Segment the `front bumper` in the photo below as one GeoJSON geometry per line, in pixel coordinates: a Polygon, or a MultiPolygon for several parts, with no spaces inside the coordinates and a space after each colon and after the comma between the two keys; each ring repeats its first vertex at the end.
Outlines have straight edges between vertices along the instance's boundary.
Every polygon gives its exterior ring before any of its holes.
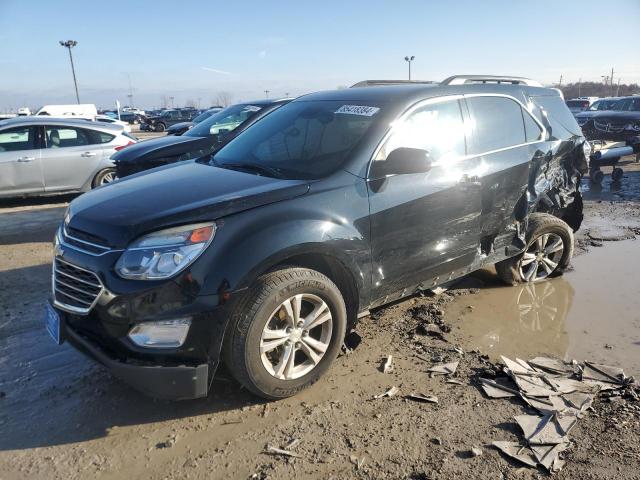
{"type": "Polygon", "coordinates": [[[164,366],[127,364],[112,358],[86,338],[67,325],[64,338],[78,350],[109,369],[114,375],[141,392],[154,397],[171,400],[193,399],[207,396],[209,387],[209,365],[206,363],[194,366],[164,366]]]}

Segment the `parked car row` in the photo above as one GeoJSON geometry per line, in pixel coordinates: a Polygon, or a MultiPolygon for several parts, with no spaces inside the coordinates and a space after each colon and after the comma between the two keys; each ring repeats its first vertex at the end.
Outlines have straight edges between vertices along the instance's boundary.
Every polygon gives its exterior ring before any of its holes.
{"type": "MultiPolygon", "coordinates": [[[[45,318],[47,329],[57,343],[67,341],[145,393],[173,399],[206,396],[221,362],[246,389],[269,400],[293,395],[321,378],[337,355],[347,329],[368,310],[492,264],[507,284],[540,281],[563,272],[573,253],[573,233],[582,223],[580,183],[590,148],[559,92],[518,77],[454,76],[438,84],[395,82],[305,95],[294,100],[241,104],[216,113],[181,136],[154,140],[163,158],[174,158],[182,143],[203,141],[206,155],[125,177],[72,201],[56,234],[51,299],[45,318]],[[211,147],[215,136],[223,145],[211,147]]],[[[145,149],[146,141],[116,154],[119,169],[127,153],[145,149]]]]}
{"type": "Polygon", "coordinates": [[[289,101],[289,98],[280,100],[260,100],[252,102],[242,103],[217,111],[180,136],[169,136],[152,139],[139,143],[131,148],[114,155],[113,159],[117,167],[117,177],[123,178],[129,175],[170,163],[202,157],[210,154],[221,147],[258,120],[289,101]]]}

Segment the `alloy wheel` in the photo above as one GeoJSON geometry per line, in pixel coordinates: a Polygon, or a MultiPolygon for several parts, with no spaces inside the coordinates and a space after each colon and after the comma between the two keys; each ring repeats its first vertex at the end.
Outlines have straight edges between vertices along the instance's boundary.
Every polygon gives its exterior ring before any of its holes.
{"type": "Polygon", "coordinates": [[[114,181],[116,177],[114,172],[107,172],[101,177],[100,181],[100,185],[104,185],[110,183],[114,181]]]}
{"type": "Polygon", "coordinates": [[[311,372],[319,363],[330,345],[333,327],[333,321],[331,312],[326,302],[316,295],[308,294],[298,294],[287,299],[278,306],[272,313],[263,330],[260,342],[260,350],[263,366],[274,377],[283,380],[291,380],[299,378],[311,372]]]}
{"type": "Polygon", "coordinates": [[[519,264],[520,276],[527,282],[535,282],[546,278],[555,271],[562,256],[564,251],[564,244],[562,238],[558,235],[554,233],[547,233],[541,235],[534,240],[527,249],[521,259],[519,264]]]}

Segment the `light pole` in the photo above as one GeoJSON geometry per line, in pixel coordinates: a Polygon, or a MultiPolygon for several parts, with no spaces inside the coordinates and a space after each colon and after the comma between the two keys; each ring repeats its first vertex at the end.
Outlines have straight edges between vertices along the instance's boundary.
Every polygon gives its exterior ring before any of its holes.
{"type": "Polygon", "coordinates": [[[268,100],[269,97],[269,93],[270,91],[268,90],[263,91],[265,92],[265,95],[268,100]]]}
{"type": "Polygon", "coordinates": [[[415,56],[405,56],[404,58],[408,63],[408,79],[411,80],[411,63],[415,58],[415,56]]]}
{"type": "Polygon", "coordinates": [[[71,65],[76,95],[77,103],[80,104],[77,82],[72,55],[71,49],[76,46],[78,42],[73,40],[68,40],[66,41],[59,41],[60,45],[68,49],[69,56],[71,65]]]}

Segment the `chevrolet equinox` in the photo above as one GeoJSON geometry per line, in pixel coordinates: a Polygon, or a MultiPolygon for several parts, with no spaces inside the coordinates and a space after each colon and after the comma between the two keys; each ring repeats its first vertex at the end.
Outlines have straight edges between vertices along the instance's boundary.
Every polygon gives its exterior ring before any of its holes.
{"type": "Polygon", "coordinates": [[[221,361],[249,391],[271,400],[290,396],[320,379],[337,355],[347,330],[372,308],[453,280],[492,263],[507,283],[536,282],[563,272],[573,253],[573,234],[583,219],[579,186],[590,148],[558,91],[519,77],[456,76],[436,84],[367,81],[365,86],[306,95],[286,104],[246,130],[213,155],[140,173],[85,194],[72,201],[55,238],[51,299],[46,308],[45,325],[58,344],[66,340],[135,387],[157,397],[180,399],[206,396],[221,361]]]}

